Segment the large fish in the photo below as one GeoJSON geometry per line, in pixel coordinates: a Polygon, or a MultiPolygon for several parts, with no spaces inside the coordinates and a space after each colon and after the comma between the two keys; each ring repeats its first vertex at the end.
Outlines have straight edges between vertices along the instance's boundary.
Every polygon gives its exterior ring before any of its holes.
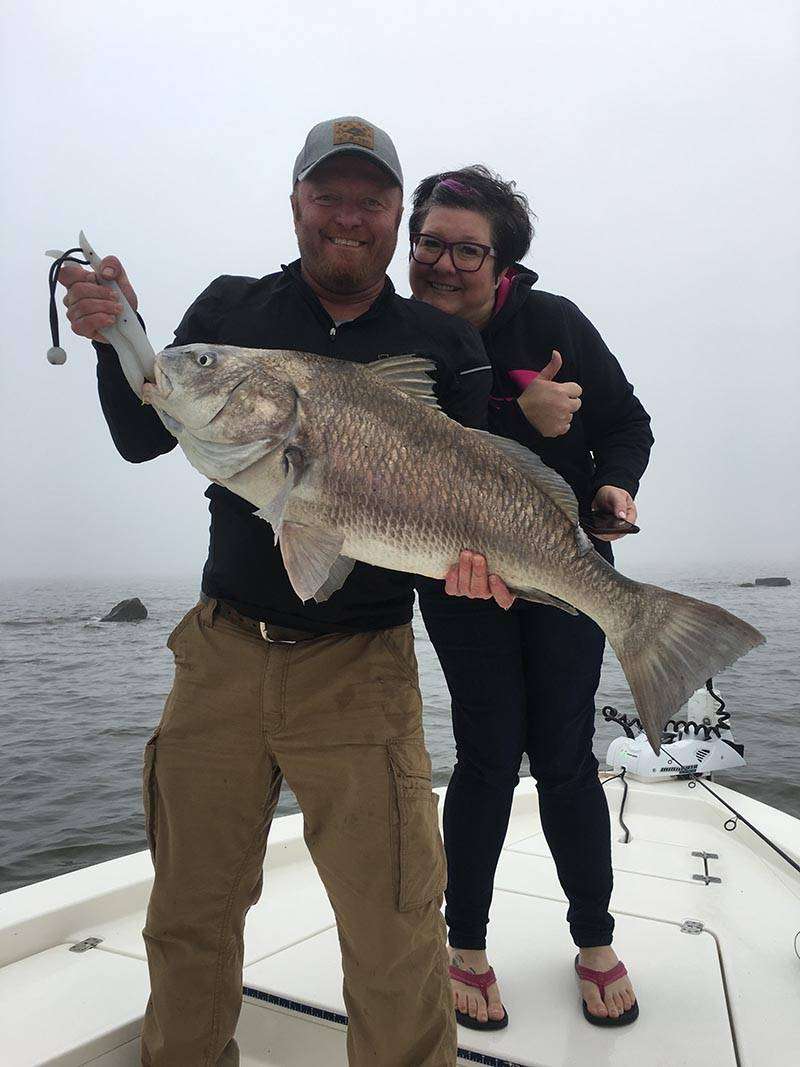
{"type": "Polygon", "coordinates": [[[624,577],[595,551],[578,522],[578,504],[568,484],[529,450],[512,441],[460,426],[437,409],[429,373],[435,364],[412,356],[387,357],[365,365],[294,352],[195,344],[163,350],[155,359],[155,383],[145,383],[143,399],[154,405],[195,469],[257,506],[257,514],[272,526],[292,585],[300,600],[324,600],[344,584],[355,560],[441,579],[464,547],[481,553],[517,597],[592,617],[605,632],[623,668],[649,741],[658,752],[662,727],[703,682],[765,639],[756,629],[718,607],[624,577]]]}

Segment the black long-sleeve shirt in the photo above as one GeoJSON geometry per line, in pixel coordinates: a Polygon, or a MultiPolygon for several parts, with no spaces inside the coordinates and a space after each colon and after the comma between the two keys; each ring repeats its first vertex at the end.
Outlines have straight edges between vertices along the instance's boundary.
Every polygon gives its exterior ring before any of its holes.
{"type": "MultiPolygon", "coordinates": [[[[569,299],[531,288],[538,276],[518,264],[505,302],[481,333],[493,367],[494,379],[489,410],[489,427],[492,432],[518,441],[537,453],[549,466],[558,471],[573,488],[582,511],[588,511],[595,494],[602,485],[615,485],[635,496],[654,441],[649,418],[618,363],[589,319],[569,299]],[[545,438],[528,421],[516,401],[526,386],[549,363],[554,349],[560,352],[563,362],[555,381],[575,381],[582,387],[581,406],[573,417],[569,432],[557,438],[545,438]]],[[[594,543],[607,559],[612,557],[607,541],[594,543]]]]}
{"type": "MultiPolygon", "coordinates": [[[[489,364],[478,333],[470,325],[425,304],[399,297],[388,278],[382,293],[365,314],[337,326],[301,276],[299,260],[278,272],[260,279],[224,275],[214,281],[189,308],[176,331],[174,344],[206,343],[302,351],[366,364],[382,355],[418,354],[436,363],[435,388],[439,405],[449,416],[465,425],[484,429],[491,378],[489,364]]],[[[280,625],[321,633],[370,630],[399,625],[412,618],[413,576],[357,562],[343,587],[322,604],[302,603],[292,589],[270,527],[254,514],[255,506],[214,483],[207,490],[211,519],[209,555],[203,571],[202,588],[207,595],[228,601],[243,614],[280,625]]],[[[97,343],[99,399],[114,442],[122,457],[131,462],[143,462],[170,451],[177,443],[151,408],[141,404],[126,382],[114,349],[97,343]]]]}

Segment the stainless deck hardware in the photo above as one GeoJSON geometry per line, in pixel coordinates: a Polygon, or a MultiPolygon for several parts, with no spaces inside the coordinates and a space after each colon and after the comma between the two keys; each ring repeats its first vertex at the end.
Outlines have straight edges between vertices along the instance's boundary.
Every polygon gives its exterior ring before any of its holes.
{"type": "Polygon", "coordinates": [[[704,869],[704,874],[695,874],[692,876],[694,880],[702,881],[707,885],[711,883],[721,883],[722,879],[719,877],[709,875],[708,870],[708,859],[719,859],[719,854],[701,851],[692,851],[691,856],[703,859],[704,869]]]}
{"type": "Polygon", "coordinates": [[[683,922],[680,928],[681,932],[694,935],[698,935],[704,931],[704,925],[702,921],[688,919],[683,922]]]}
{"type": "Polygon", "coordinates": [[[93,937],[89,937],[82,941],[73,945],[69,949],[70,952],[82,953],[94,948],[102,942],[103,938],[93,937]]]}

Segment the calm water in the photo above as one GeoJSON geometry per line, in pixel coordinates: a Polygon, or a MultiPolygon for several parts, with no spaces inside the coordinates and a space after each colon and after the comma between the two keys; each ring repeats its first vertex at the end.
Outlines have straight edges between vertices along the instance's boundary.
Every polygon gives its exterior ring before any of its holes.
{"type": "MultiPolygon", "coordinates": [[[[197,600],[194,581],[138,581],[29,584],[5,583],[0,592],[0,892],[144,848],[140,786],[141,749],[158,721],[171,681],[172,657],[163,643],[179,617],[197,600]],[[102,624],[97,620],[119,600],[138,595],[148,607],[149,618],[141,623],[102,624]]],[[[748,766],[719,779],[800,818],[800,584],[786,589],[740,589],[735,583],[752,577],[738,572],[715,580],[643,574],[636,575],[723,606],[747,619],[765,633],[769,642],[724,672],[718,686],[727,702],[736,739],[744,744],[748,766]]],[[[414,620],[426,711],[426,734],[433,761],[435,784],[447,783],[454,759],[447,690],[419,620],[414,620]]],[[[632,713],[630,694],[613,654],[607,653],[598,701],[632,713]]],[[[608,743],[619,731],[598,718],[595,751],[602,764],[608,743]]],[[[285,788],[278,812],[297,811],[293,795],[285,788]]]]}

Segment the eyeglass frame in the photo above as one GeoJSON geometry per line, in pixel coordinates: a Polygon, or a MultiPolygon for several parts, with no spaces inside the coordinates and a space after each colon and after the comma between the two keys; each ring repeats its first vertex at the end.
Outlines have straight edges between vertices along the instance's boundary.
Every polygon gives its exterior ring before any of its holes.
{"type": "Polygon", "coordinates": [[[497,258],[497,250],[492,246],[487,246],[479,242],[464,240],[453,242],[447,242],[435,235],[421,231],[410,234],[410,254],[412,259],[421,265],[428,266],[435,266],[448,251],[455,271],[467,273],[476,273],[482,268],[487,258],[492,257],[497,258]],[[456,245],[468,244],[481,249],[484,254],[479,265],[474,268],[461,268],[456,265],[453,250],[456,245]],[[439,242],[443,246],[442,250],[435,260],[427,262],[418,260],[415,254],[415,240],[421,237],[427,237],[439,242]]]}

